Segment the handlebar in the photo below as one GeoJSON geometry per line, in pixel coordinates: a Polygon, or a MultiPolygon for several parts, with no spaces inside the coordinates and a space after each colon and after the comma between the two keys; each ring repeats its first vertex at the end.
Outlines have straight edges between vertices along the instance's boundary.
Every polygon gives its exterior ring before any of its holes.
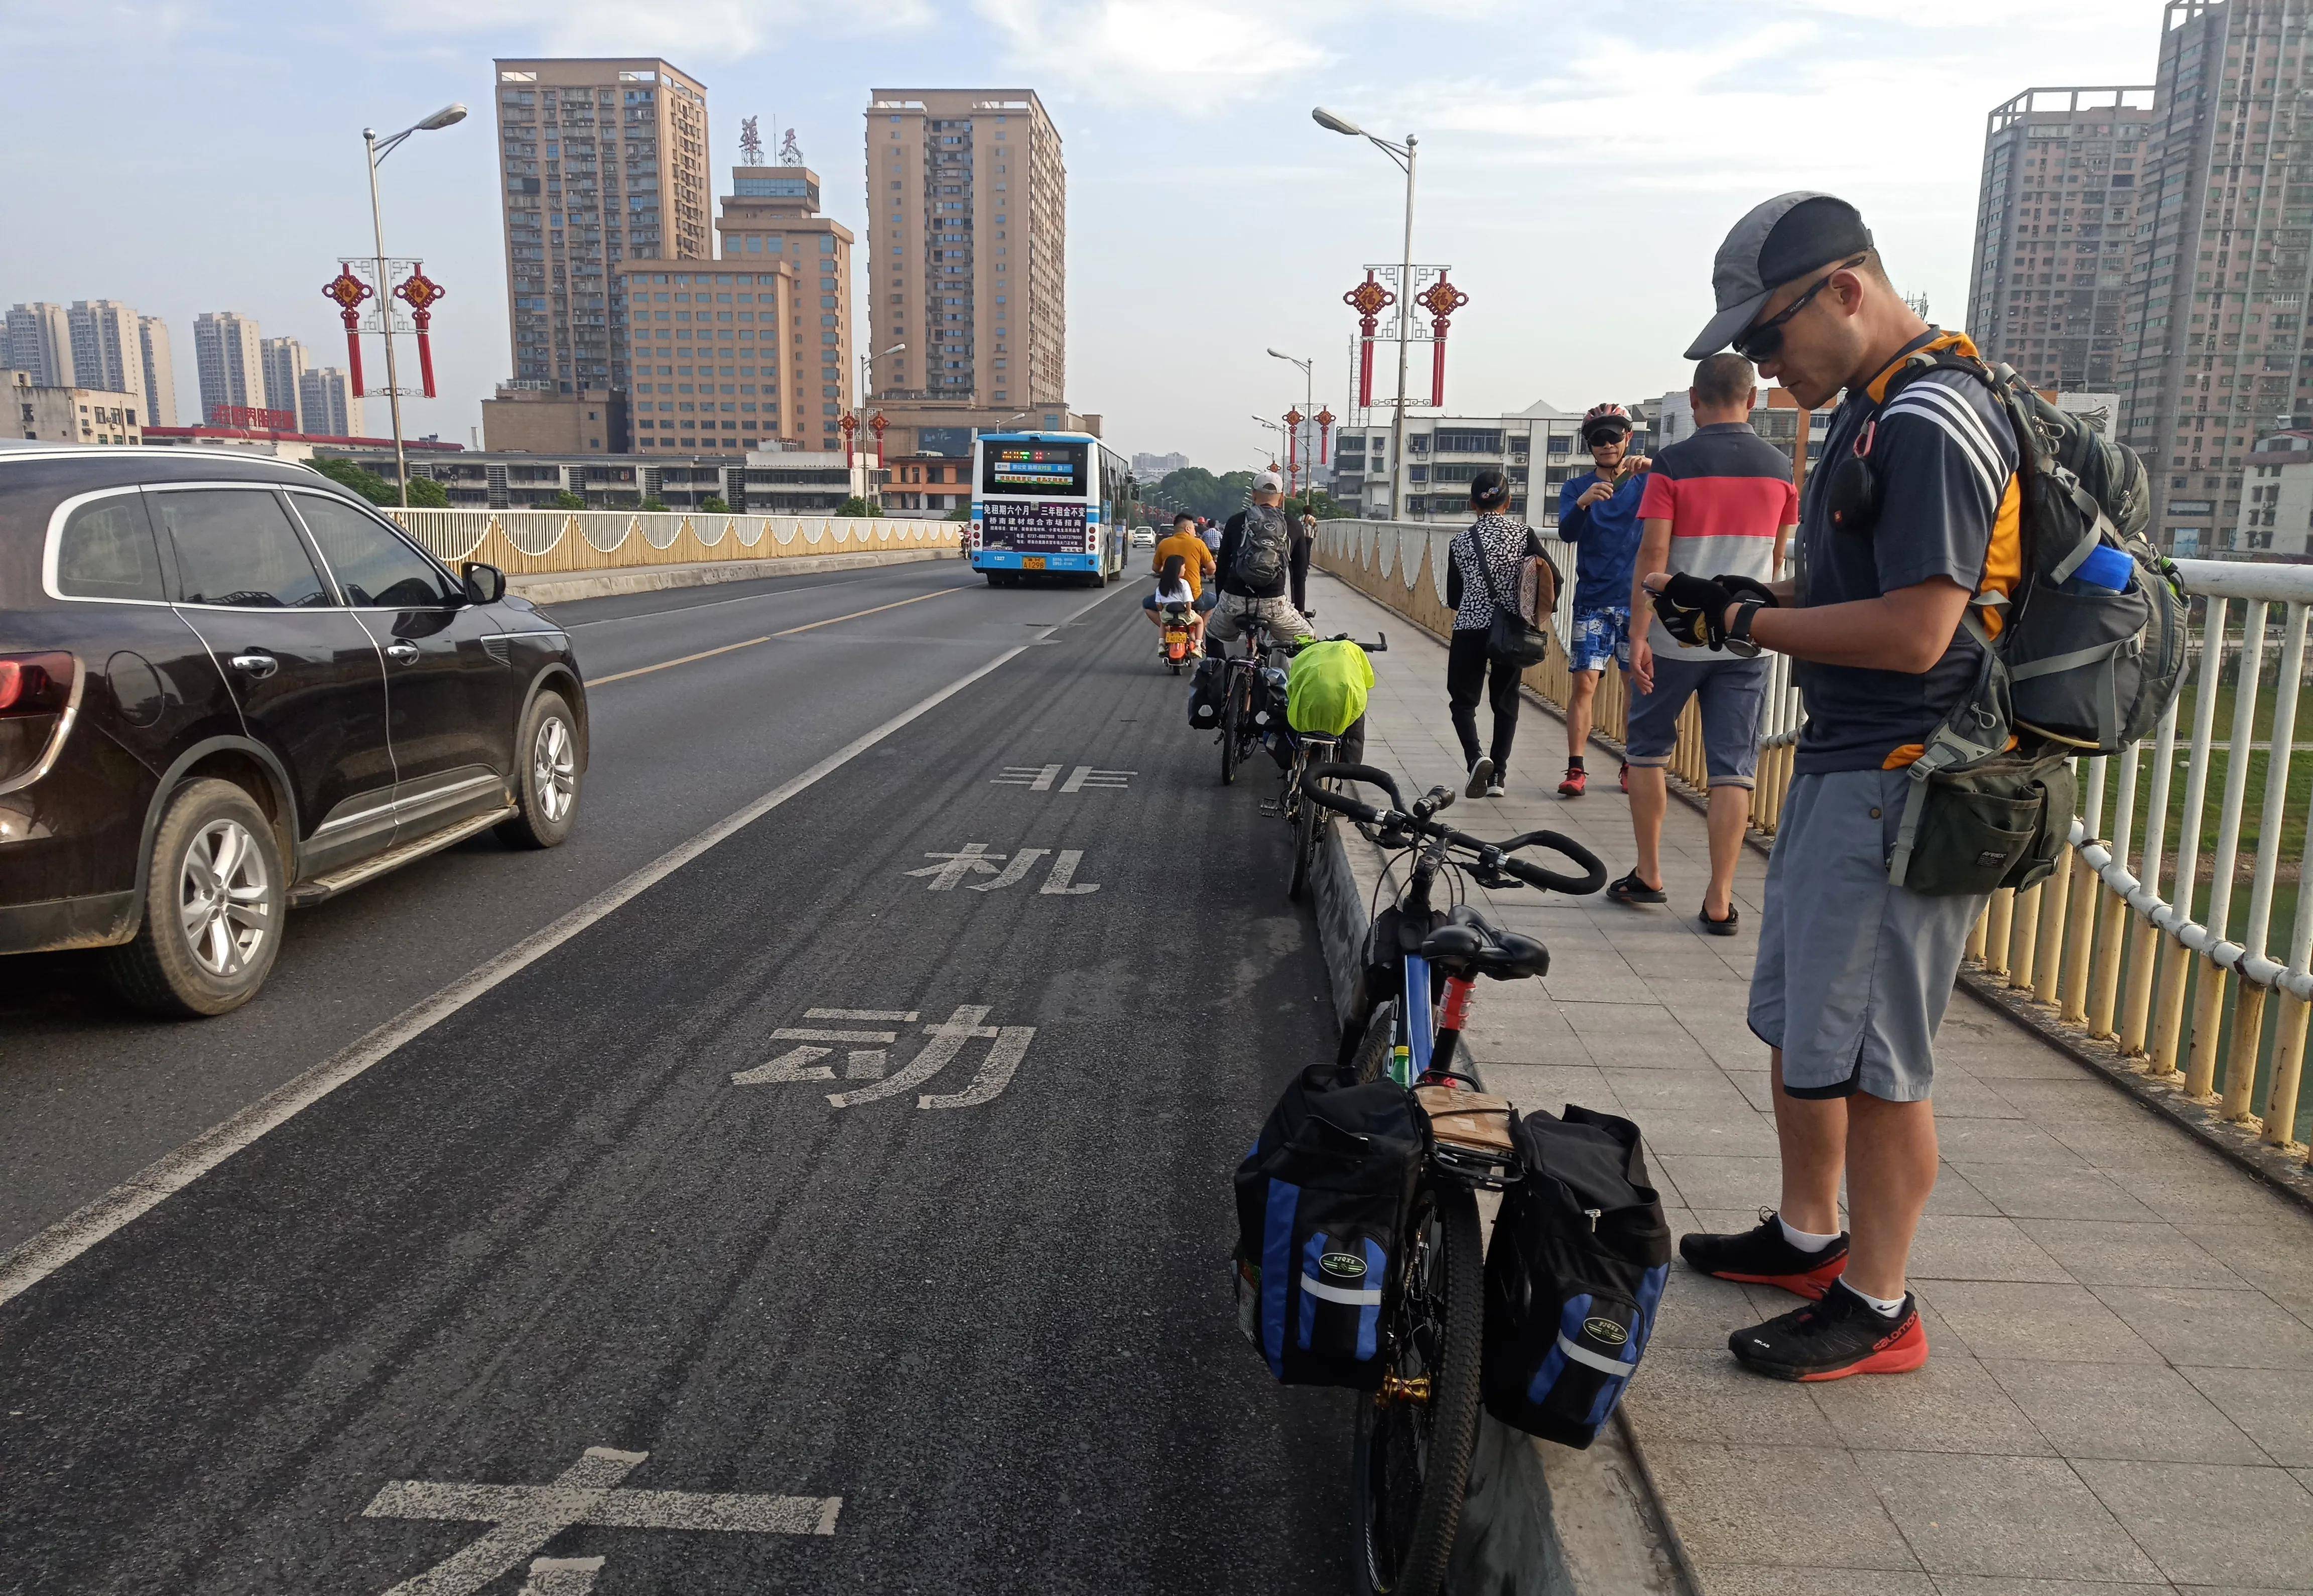
{"type": "Polygon", "coordinates": [[[1304,648],[1319,642],[1352,642],[1368,653],[1387,652],[1386,634],[1378,631],[1375,641],[1368,643],[1360,642],[1346,631],[1325,638],[1305,636],[1281,641],[1276,645],[1288,654],[1295,654],[1304,648]]]}
{"type": "Polygon", "coordinates": [[[1393,777],[1376,767],[1326,761],[1311,767],[1302,777],[1301,793],[1306,800],[1360,822],[1399,833],[1432,837],[1474,854],[1479,869],[1500,872],[1538,888],[1582,897],[1602,890],[1607,878],[1605,866],[1592,852],[1570,837],[1548,829],[1529,831],[1501,842],[1488,842],[1428,818],[1447,805],[1437,801],[1440,788],[1409,810],[1393,777]],[[1326,780],[1360,782],[1382,787],[1392,797],[1391,808],[1385,811],[1322,785],[1326,780]],[[1579,875],[1557,871],[1512,856],[1526,847],[1541,847],[1562,855],[1582,868],[1579,875]]]}

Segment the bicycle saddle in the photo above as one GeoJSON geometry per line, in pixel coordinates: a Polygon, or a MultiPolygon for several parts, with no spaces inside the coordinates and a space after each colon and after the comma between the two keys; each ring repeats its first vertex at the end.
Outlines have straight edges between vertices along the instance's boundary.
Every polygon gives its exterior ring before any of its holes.
{"type": "Polygon", "coordinates": [[[1491,925],[1465,904],[1450,910],[1447,920],[1427,934],[1419,951],[1425,959],[1450,968],[1458,966],[1495,979],[1504,980],[1546,975],[1549,968],[1549,951],[1540,941],[1491,925]]]}

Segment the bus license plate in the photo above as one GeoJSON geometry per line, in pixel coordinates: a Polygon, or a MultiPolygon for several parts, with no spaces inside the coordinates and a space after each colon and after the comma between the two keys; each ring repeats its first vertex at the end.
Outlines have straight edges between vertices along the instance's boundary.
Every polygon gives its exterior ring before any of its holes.
{"type": "Polygon", "coordinates": [[[1046,569],[1046,560],[1044,557],[1024,557],[1021,566],[1026,570],[1041,571],[1046,569]]]}

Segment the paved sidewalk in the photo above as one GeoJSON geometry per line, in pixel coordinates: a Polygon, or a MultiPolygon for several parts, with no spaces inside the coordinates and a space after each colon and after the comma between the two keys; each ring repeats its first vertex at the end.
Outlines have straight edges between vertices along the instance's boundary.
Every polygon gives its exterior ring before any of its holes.
{"type": "MultiPolygon", "coordinates": [[[[1675,1263],[1660,1324],[1628,1403],[1634,1429],[1709,1596],[2088,1596],[2120,1586],[2230,1596],[2313,1587],[2313,1217],[1963,993],[1956,995],[1939,1041],[1936,1100],[1944,1163],[1913,1261],[1933,1356],[1920,1372],[1796,1387],[1746,1374],[1724,1351],[1728,1332],[1797,1304],[1782,1293],[1717,1283],[1675,1263]]],[[[1642,1127],[1674,1230],[1746,1228],[1779,1194],[1765,1053],[1743,1018],[1765,860],[1746,850],[1736,890],[1746,925],[1737,938],[1707,937],[1694,923],[1708,866],[1701,814],[1675,800],[1663,839],[1667,909],[1471,890],[1489,917],[1548,942],[1553,968],[1544,982],[1482,986],[1469,1037],[1490,1087],[1530,1108],[1576,1102],[1628,1115],[1642,1127]]],[[[1444,647],[1342,583],[1313,572],[1310,587],[1325,631],[1389,632],[1369,711],[1368,759],[1397,774],[1409,796],[1463,774],[1444,699],[1444,647]]],[[[1633,855],[1614,759],[1593,748],[1590,794],[1571,803],[1554,796],[1565,754],[1561,723],[1528,700],[1506,799],[1458,802],[1448,819],[1483,836],[1549,826],[1579,838],[1620,874],[1633,855]]],[[[1377,873],[1374,851],[1352,838],[1354,865],[1368,891],[1377,873]]]]}

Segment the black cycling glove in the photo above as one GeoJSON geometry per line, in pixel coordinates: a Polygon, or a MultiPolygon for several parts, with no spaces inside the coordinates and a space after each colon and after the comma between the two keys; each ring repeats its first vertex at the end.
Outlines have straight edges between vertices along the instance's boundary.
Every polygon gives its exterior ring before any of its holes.
{"type": "Polygon", "coordinates": [[[1737,596],[1722,584],[1722,581],[1681,573],[1673,574],[1653,599],[1654,610],[1673,639],[1686,646],[1707,646],[1715,652],[1723,649],[1726,640],[1724,615],[1737,596]]]}
{"type": "Polygon", "coordinates": [[[1721,574],[1711,579],[1735,600],[1755,600],[1763,607],[1772,608],[1779,607],[1779,601],[1766,583],[1739,574],[1721,574]]]}

